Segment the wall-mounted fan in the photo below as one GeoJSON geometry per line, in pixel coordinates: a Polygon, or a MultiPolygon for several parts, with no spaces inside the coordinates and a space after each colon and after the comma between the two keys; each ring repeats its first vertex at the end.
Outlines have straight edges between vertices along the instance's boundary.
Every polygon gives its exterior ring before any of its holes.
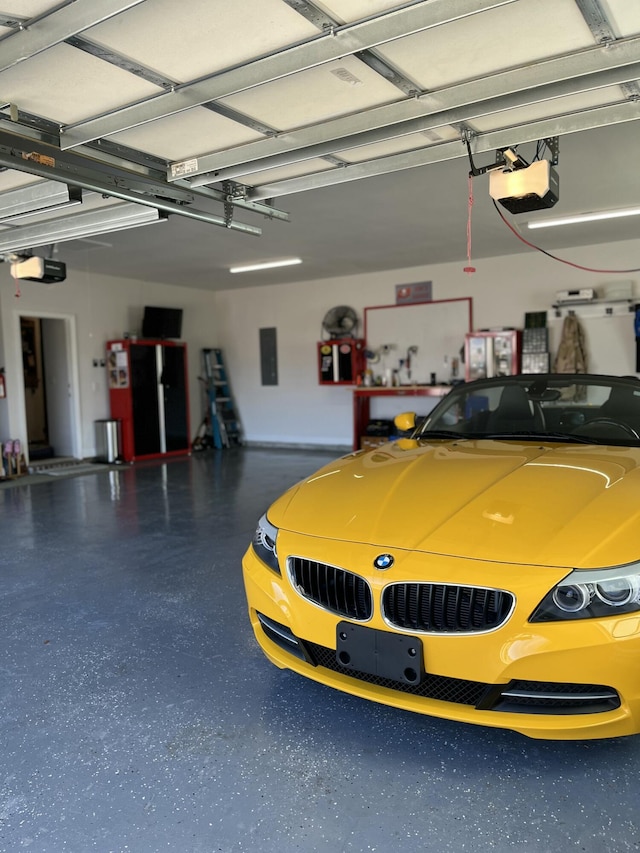
{"type": "Polygon", "coordinates": [[[323,328],[332,338],[355,337],[357,333],[358,319],[357,315],[354,309],[348,306],[341,305],[330,309],[325,315],[322,322],[323,328]]]}

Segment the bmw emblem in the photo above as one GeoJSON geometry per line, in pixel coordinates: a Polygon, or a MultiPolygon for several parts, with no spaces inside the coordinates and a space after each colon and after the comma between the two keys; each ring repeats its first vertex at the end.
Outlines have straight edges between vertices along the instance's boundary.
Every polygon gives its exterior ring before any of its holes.
{"type": "Polygon", "coordinates": [[[379,570],[386,570],[390,568],[394,563],[394,557],[389,554],[381,554],[374,559],[374,567],[379,570]]]}

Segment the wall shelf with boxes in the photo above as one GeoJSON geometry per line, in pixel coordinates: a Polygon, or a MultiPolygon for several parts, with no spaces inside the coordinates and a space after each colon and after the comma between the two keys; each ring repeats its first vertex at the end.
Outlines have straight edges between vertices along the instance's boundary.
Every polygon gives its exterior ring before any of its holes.
{"type": "Polygon", "coordinates": [[[587,315],[591,317],[605,317],[629,313],[633,313],[635,309],[636,300],[630,298],[618,299],[596,299],[571,302],[556,302],[551,305],[557,318],[573,314],[582,315],[587,315]]]}
{"type": "Polygon", "coordinates": [[[546,312],[550,335],[555,345],[559,345],[568,319],[575,318],[579,323],[587,347],[588,367],[589,372],[625,375],[635,372],[640,374],[640,347],[638,343],[640,336],[640,300],[635,294],[636,284],[631,281],[615,281],[601,284],[594,288],[583,288],[571,291],[565,290],[555,292],[555,299],[546,312]]]}
{"type": "Polygon", "coordinates": [[[584,288],[569,290],[561,290],[556,293],[556,299],[551,306],[557,318],[573,314],[592,317],[605,317],[635,312],[634,285],[632,281],[621,281],[602,285],[597,288],[584,288]]]}

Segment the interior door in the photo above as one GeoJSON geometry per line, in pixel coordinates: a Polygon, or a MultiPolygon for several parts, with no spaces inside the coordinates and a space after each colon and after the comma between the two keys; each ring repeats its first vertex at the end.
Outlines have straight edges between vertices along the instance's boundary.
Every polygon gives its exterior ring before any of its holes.
{"type": "Polygon", "coordinates": [[[74,457],[72,394],[72,381],[68,353],[67,328],[64,319],[41,318],[44,377],[46,392],[46,405],[49,443],[54,447],[56,456],[74,457]]]}

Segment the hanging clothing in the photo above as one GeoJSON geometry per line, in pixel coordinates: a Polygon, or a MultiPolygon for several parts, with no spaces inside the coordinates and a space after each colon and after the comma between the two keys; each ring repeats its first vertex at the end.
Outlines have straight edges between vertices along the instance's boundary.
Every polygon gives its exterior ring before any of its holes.
{"type": "MultiPolygon", "coordinates": [[[[561,338],[554,363],[554,373],[575,374],[588,372],[588,358],[585,332],[578,318],[572,314],[568,314],[564,321],[561,338]]],[[[563,390],[562,399],[566,401],[583,402],[586,398],[587,386],[574,386],[563,390]]]]}
{"type": "Polygon", "coordinates": [[[561,339],[557,352],[554,364],[554,373],[588,373],[588,357],[584,330],[578,318],[570,313],[564,320],[561,339]]]}

